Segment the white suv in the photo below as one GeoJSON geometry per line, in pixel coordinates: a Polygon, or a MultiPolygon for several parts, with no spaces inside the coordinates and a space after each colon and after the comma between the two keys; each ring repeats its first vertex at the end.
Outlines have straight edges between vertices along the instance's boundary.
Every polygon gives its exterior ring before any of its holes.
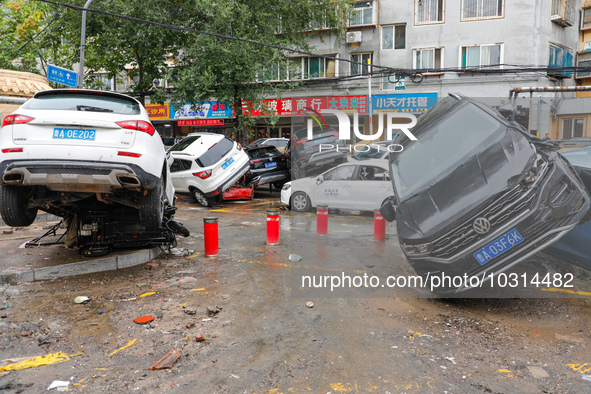
{"type": "Polygon", "coordinates": [[[233,141],[220,134],[200,132],[191,134],[167,150],[174,159],[171,168],[171,176],[173,184],[177,192],[190,193],[203,206],[211,206],[216,198],[220,197],[223,192],[240,180],[250,167],[248,156],[243,150],[239,143],[233,141]]]}
{"type": "Polygon", "coordinates": [[[161,139],[150,122],[147,112],[139,101],[127,96],[110,92],[68,89],[40,91],[12,114],[5,117],[0,130],[0,214],[7,225],[16,227],[27,226],[34,222],[38,209],[64,217],[83,207],[98,203],[113,205],[124,205],[138,210],[139,219],[146,229],[153,230],[161,228],[166,201],[174,203],[174,191],[170,178],[166,153],[161,139]]]}

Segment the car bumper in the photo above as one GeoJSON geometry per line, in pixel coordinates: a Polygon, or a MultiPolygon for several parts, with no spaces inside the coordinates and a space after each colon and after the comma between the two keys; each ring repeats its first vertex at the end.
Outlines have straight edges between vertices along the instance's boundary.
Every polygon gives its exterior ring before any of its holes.
{"type": "Polygon", "coordinates": [[[273,182],[285,180],[287,176],[285,172],[276,172],[272,173],[267,173],[253,176],[248,182],[248,185],[260,186],[261,185],[268,184],[273,182]]]}
{"type": "Polygon", "coordinates": [[[52,190],[61,191],[102,192],[109,192],[116,188],[127,188],[131,189],[140,188],[150,189],[156,187],[160,182],[159,178],[145,171],[137,165],[91,161],[65,160],[16,160],[0,162],[1,184],[6,185],[45,186],[52,190]]]}
{"type": "Polygon", "coordinates": [[[281,192],[281,203],[287,206],[290,206],[291,190],[291,188],[287,190],[282,189],[281,192]]]}
{"type": "Polygon", "coordinates": [[[344,152],[326,151],[328,152],[320,152],[312,154],[308,159],[302,160],[302,166],[305,168],[310,168],[321,167],[328,164],[336,162],[345,161],[347,156],[344,152]]]}
{"type": "Polygon", "coordinates": [[[206,197],[214,197],[220,195],[222,192],[227,190],[237,182],[238,182],[243,175],[250,169],[250,164],[248,161],[227,180],[220,186],[213,190],[204,193],[206,197]]]}
{"type": "MultiPolygon", "coordinates": [[[[424,278],[443,275],[451,277],[477,276],[487,280],[508,269],[558,240],[576,225],[589,209],[589,197],[583,187],[577,182],[572,182],[573,177],[567,177],[570,171],[564,161],[557,158],[549,168],[539,185],[524,194],[524,203],[528,204],[514,217],[484,236],[479,236],[469,243],[456,229],[447,233],[449,240],[448,244],[469,245],[450,256],[439,254],[433,251],[425,255],[406,255],[408,261],[415,271],[424,278]],[[517,230],[524,240],[484,263],[479,263],[474,254],[478,252],[513,229],[517,230]],[[557,189],[562,190],[564,182],[568,182],[569,195],[561,200],[559,205],[555,204],[557,197],[557,189]]],[[[443,295],[457,293],[471,288],[464,285],[456,287],[452,285],[436,289],[436,293],[443,295]]],[[[431,243],[448,249],[440,240],[446,236],[437,239],[431,243]]],[[[469,223],[482,214],[479,213],[465,223],[469,223]]],[[[422,244],[418,240],[415,244],[422,244]]]]}

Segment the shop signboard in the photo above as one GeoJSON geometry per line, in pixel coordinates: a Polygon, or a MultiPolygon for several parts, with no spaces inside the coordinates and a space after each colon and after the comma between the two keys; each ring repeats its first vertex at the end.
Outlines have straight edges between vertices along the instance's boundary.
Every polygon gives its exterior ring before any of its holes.
{"type": "Polygon", "coordinates": [[[157,120],[165,120],[170,119],[170,104],[164,104],[163,105],[157,104],[146,104],[145,107],[150,119],[157,120]]]}
{"type": "Polygon", "coordinates": [[[243,102],[243,111],[251,116],[259,117],[273,114],[276,116],[286,116],[303,115],[307,113],[320,111],[324,109],[336,109],[348,113],[358,113],[363,114],[367,113],[368,101],[366,95],[360,95],[356,96],[328,96],[308,97],[277,99],[267,99],[263,101],[262,107],[254,108],[249,108],[248,102],[243,102]]]}
{"type": "Polygon", "coordinates": [[[418,93],[414,94],[396,94],[378,95],[372,96],[372,108],[374,112],[404,112],[415,113],[424,112],[436,104],[437,100],[437,93],[418,93]]]}
{"type": "Polygon", "coordinates": [[[186,103],[176,110],[171,105],[170,116],[171,119],[196,119],[219,118],[228,118],[233,117],[233,112],[231,107],[232,106],[226,103],[212,102],[206,102],[202,103],[186,103]]]}

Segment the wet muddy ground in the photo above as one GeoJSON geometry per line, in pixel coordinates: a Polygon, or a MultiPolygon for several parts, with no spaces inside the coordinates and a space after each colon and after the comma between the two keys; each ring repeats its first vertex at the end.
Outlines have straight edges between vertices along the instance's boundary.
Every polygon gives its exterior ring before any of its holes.
{"type": "MultiPolygon", "coordinates": [[[[331,212],[328,236],[316,237],[314,215],[281,211],[281,245],[265,246],[266,207],[277,206],[277,192],[271,197],[227,204],[209,211],[187,200],[180,200],[177,216],[192,232],[191,238],[179,239],[182,255],[163,254],[151,263],[130,269],[33,283],[0,287],[0,361],[63,352],[71,359],[60,363],[13,371],[0,376],[0,391],[42,393],[55,380],[70,381],[69,391],[80,392],[312,393],[391,392],[505,393],[510,392],[591,392],[591,382],[583,378],[591,374],[591,311],[586,293],[577,298],[548,298],[549,292],[531,288],[513,294],[511,298],[479,298],[445,299],[425,298],[426,292],[357,289],[339,293],[301,288],[301,275],[315,273],[361,275],[412,274],[397,245],[394,226],[389,226],[387,243],[374,243],[372,216],[331,212]],[[203,216],[219,216],[220,256],[212,258],[203,257],[203,216]],[[181,356],[170,370],[152,370],[148,368],[174,348],[181,356]],[[155,321],[141,325],[132,320],[149,314],[155,321]],[[77,295],[90,297],[88,304],[73,303],[77,295]],[[195,335],[200,334],[207,340],[197,343],[195,335]]],[[[577,271],[577,286],[586,290],[590,282],[586,272],[562,264],[557,270],[577,271]]],[[[551,264],[545,257],[534,257],[528,267],[551,264]]]]}

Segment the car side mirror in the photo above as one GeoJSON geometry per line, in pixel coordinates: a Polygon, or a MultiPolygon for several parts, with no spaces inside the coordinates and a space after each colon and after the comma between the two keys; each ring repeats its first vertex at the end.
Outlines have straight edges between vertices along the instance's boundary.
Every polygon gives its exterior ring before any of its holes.
{"type": "Polygon", "coordinates": [[[320,176],[316,179],[316,184],[318,185],[322,183],[323,183],[323,178],[324,177],[320,176]]]}
{"type": "Polygon", "coordinates": [[[380,209],[380,212],[386,221],[391,222],[395,220],[396,216],[396,201],[394,197],[390,197],[383,203],[380,209]]]}

